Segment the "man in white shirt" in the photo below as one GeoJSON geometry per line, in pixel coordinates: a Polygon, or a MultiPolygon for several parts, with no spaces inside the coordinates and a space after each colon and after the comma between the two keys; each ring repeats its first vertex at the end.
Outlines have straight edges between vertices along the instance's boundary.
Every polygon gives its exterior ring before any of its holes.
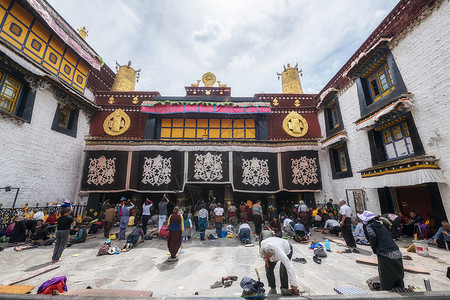
{"type": "Polygon", "coordinates": [[[241,241],[244,245],[252,243],[251,242],[251,229],[248,223],[242,223],[239,228],[239,237],[241,241]]]}
{"type": "Polygon", "coordinates": [[[348,247],[351,248],[353,252],[358,253],[360,252],[357,248],[356,250],[356,243],[352,232],[351,225],[352,221],[351,220],[352,212],[351,208],[347,205],[345,200],[341,199],[339,200],[341,220],[340,223],[342,235],[344,238],[348,247]]]}
{"type": "Polygon", "coordinates": [[[339,235],[339,234],[341,231],[340,223],[337,221],[333,219],[328,219],[325,223],[323,229],[321,233],[325,233],[326,230],[328,230],[330,234],[335,234],[339,235]]]}
{"type": "Polygon", "coordinates": [[[265,266],[266,274],[270,289],[269,294],[277,294],[274,270],[277,262],[281,262],[280,269],[281,290],[283,295],[288,289],[288,283],[290,283],[293,295],[299,295],[297,281],[294,267],[291,261],[293,253],[293,249],[287,240],[276,237],[269,237],[261,242],[260,255],[265,261],[265,266]]]}

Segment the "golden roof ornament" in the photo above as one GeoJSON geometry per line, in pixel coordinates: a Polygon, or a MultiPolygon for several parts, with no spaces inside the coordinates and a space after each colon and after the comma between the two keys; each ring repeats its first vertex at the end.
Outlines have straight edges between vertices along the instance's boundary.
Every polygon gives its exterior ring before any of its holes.
{"type": "Polygon", "coordinates": [[[81,27],[77,29],[78,33],[83,40],[87,40],[86,39],[88,35],[88,31],[84,25],[83,27],[81,27]]]}
{"type": "Polygon", "coordinates": [[[279,103],[278,99],[274,98],[273,100],[273,104],[274,106],[278,106],[279,104],[279,103]]]}
{"type": "Polygon", "coordinates": [[[305,135],[308,131],[309,126],[305,118],[296,112],[292,111],[287,115],[283,121],[283,130],[288,134],[294,137],[301,137],[305,135]]]}
{"type": "Polygon", "coordinates": [[[113,136],[117,136],[122,134],[126,132],[129,128],[131,124],[131,121],[129,116],[121,109],[117,109],[112,113],[105,118],[103,125],[104,131],[109,135],[113,136]]]}
{"type": "Polygon", "coordinates": [[[295,94],[303,94],[303,90],[301,85],[300,78],[302,75],[302,70],[298,68],[298,63],[296,63],[295,67],[291,67],[289,63],[288,62],[287,67],[283,65],[284,71],[281,73],[277,73],[278,77],[279,80],[281,75],[282,83],[282,93],[295,94]]]}
{"type": "Polygon", "coordinates": [[[200,82],[203,82],[205,88],[206,87],[213,87],[215,83],[217,82],[219,88],[220,87],[227,87],[227,84],[222,84],[221,81],[217,81],[216,81],[216,77],[213,73],[209,72],[208,72],[204,74],[203,75],[201,80],[197,80],[197,83],[191,83],[190,87],[199,87],[200,82]]]}
{"type": "Polygon", "coordinates": [[[113,84],[110,91],[134,91],[136,83],[139,79],[141,69],[135,71],[131,66],[131,61],[129,61],[127,65],[120,65],[116,60],[116,76],[113,84]]]}

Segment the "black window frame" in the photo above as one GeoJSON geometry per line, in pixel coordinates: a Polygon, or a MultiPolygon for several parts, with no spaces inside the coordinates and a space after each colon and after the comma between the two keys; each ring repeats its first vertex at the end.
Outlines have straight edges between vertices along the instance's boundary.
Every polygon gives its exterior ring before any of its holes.
{"type": "Polygon", "coordinates": [[[396,98],[407,92],[407,89],[400,72],[397,66],[394,58],[390,50],[386,49],[382,54],[380,58],[385,56],[390,72],[389,72],[391,81],[393,86],[395,86],[395,89],[379,99],[374,102],[371,95],[369,83],[367,78],[359,77],[356,79],[356,83],[360,108],[361,118],[372,113],[386,105],[396,98]]]}
{"type": "Polygon", "coordinates": [[[382,130],[378,131],[374,129],[368,131],[369,144],[371,155],[372,165],[375,166],[388,162],[393,162],[413,157],[425,155],[425,151],[416,126],[414,122],[413,117],[411,112],[408,112],[403,115],[405,118],[406,123],[408,127],[412,145],[414,150],[414,155],[406,156],[388,160],[383,142],[382,130]]]}
{"type": "Polygon", "coordinates": [[[330,162],[332,173],[332,178],[334,179],[338,179],[350,177],[353,177],[353,175],[346,142],[342,142],[335,145],[329,147],[329,152],[330,162]],[[347,169],[346,171],[341,171],[340,163],[339,150],[341,148],[344,153],[347,169]]]}
{"type": "Polygon", "coordinates": [[[66,106],[59,103],[55,112],[52,124],[51,129],[60,133],[76,138],[77,136],[77,129],[79,112],[79,108],[75,107],[74,109],[70,108],[70,114],[67,126],[67,128],[61,127],[59,124],[59,119],[61,111],[61,108],[66,106]]]}
{"type": "Polygon", "coordinates": [[[325,122],[326,136],[327,138],[344,129],[344,126],[340,109],[339,103],[339,99],[337,97],[325,104],[324,112],[325,122]],[[333,123],[332,108],[335,108],[337,116],[338,126],[335,127],[333,123]]]}
{"type": "Polygon", "coordinates": [[[4,73],[4,77],[2,79],[0,83],[0,89],[2,86],[4,81],[8,75],[12,76],[15,79],[21,82],[22,85],[21,90],[16,103],[14,111],[11,113],[0,109],[0,113],[7,116],[11,116],[19,119],[24,122],[30,123],[31,121],[34,105],[36,93],[35,92],[31,93],[31,90],[28,83],[24,79],[21,75],[15,72],[6,71],[6,70],[0,67],[0,71],[4,73]]]}

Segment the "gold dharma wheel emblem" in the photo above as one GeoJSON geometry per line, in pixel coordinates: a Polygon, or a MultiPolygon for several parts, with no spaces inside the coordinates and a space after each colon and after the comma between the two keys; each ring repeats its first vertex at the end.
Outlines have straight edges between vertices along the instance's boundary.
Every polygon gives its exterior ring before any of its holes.
{"type": "Polygon", "coordinates": [[[104,130],[107,134],[112,136],[116,136],[120,135],[124,133],[129,129],[131,122],[130,118],[122,109],[118,109],[105,118],[103,125],[104,130]]]}
{"type": "Polygon", "coordinates": [[[283,121],[283,128],[286,133],[294,137],[301,137],[305,135],[308,131],[308,124],[306,120],[306,119],[296,112],[292,111],[287,115],[283,121]]]}
{"type": "Polygon", "coordinates": [[[202,77],[202,82],[203,82],[205,87],[212,87],[216,81],[216,77],[213,73],[209,72],[206,72],[202,77]]]}

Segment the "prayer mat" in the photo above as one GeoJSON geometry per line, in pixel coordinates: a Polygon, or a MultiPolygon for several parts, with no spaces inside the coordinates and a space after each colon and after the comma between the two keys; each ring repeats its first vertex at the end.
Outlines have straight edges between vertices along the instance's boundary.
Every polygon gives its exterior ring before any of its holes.
{"type": "Polygon", "coordinates": [[[127,290],[115,289],[81,289],[79,290],[75,290],[67,292],[65,295],[75,296],[79,296],[102,297],[110,297],[131,298],[145,298],[152,297],[153,292],[149,291],[127,290]]]}
{"type": "Polygon", "coordinates": [[[0,289],[0,293],[19,294],[27,294],[31,292],[34,288],[34,286],[30,285],[24,285],[20,286],[1,286],[0,289]]]}
{"type": "Polygon", "coordinates": [[[353,286],[349,286],[347,287],[335,287],[334,289],[338,294],[349,295],[364,294],[368,294],[368,293],[361,289],[357,287],[353,286]]]}

